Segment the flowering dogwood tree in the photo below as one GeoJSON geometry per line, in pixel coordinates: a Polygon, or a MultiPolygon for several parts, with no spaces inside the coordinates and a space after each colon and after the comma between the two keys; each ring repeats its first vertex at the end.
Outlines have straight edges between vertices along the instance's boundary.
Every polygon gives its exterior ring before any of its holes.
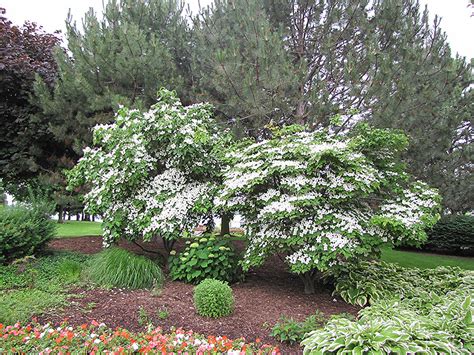
{"type": "Polygon", "coordinates": [[[159,93],[159,101],[146,113],[125,108],[119,110],[113,123],[106,125],[96,125],[93,130],[94,147],[84,149],[84,155],[69,173],[70,188],[86,185],[90,187],[90,192],[84,196],[86,209],[89,213],[102,215],[104,222],[104,245],[108,246],[122,236],[130,240],[142,239],[147,241],[156,236],[162,237],[167,251],[171,251],[174,241],[185,231],[190,231],[206,218],[212,221],[212,201],[221,169],[218,157],[227,138],[215,124],[212,118],[212,107],[207,104],[200,104],[184,107],[173,92],[162,89],[159,93]]]}
{"type": "Polygon", "coordinates": [[[422,182],[411,179],[400,160],[400,155],[407,146],[408,141],[404,134],[387,130],[373,129],[361,124],[350,137],[332,135],[325,131],[306,132],[302,126],[290,126],[276,133],[273,138],[257,142],[239,143],[227,155],[228,167],[224,174],[224,185],[215,205],[241,213],[244,218],[249,243],[243,261],[244,270],[262,264],[269,255],[284,254],[291,271],[300,275],[304,281],[306,293],[314,293],[315,282],[319,274],[360,258],[374,255],[382,244],[406,242],[419,243],[427,237],[423,229],[437,222],[440,198],[437,192],[422,182]]]}

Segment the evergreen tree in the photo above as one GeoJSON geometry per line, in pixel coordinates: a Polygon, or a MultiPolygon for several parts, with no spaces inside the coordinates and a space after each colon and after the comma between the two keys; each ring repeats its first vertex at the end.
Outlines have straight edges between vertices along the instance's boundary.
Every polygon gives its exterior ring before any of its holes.
{"type": "Polygon", "coordinates": [[[65,143],[76,155],[76,160],[82,153],[82,148],[91,142],[91,127],[98,123],[106,123],[112,119],[114,110],[120,105],[142,108],[148,107],[155,101],[158,88],[165,86],[175,89],[187,101],[186,81],[190,80],[188,59],[189,31],[187,22],[182,15],[183,5],[180,1],[170,0],[123,0],[119,1],[111,0],[105,6],[101,21],[92,9],[85,14],[82,22],[84,29],[82,33],[70,15],[66,21],[68,52],[58,52],[56,58],[59,75],[52,93],[41,79],[36,82],[35,93],[36,99],[43,110],[42,115],[50,117],[52,131],[57,138],[65,143]]]}
{"type": "Polygon", "coordinates": [[[472,195],[466,194],[470,177],[465,172],[472,161],[472,122],[473,112],[471,87],[472,81],[471,68],[462,57],[453,58],[438,18],[430,25],[427,10],[422,11],[417,0],[393,0],[387,1],[315,0],[311,1],[295,0],[223,0],[202,11],[196,21],[197,57],[193,62],[196,67],[198,94],[205,93],[231,123],[238,117],[245,130],[254,135],[262,134],[266,125],[290,122],[303,123],[315,128],[330,125],[330,118],[339,114],[342,119],[339,131],[348,129],[358,120],[366,120],[376,127],[401,128],[410,136],[411,143],[405,159],[414,174],[440,188],[445,196],[445,206],[454,212],[472,209],[472,195]],[[262,78],[261,71],[277,74],[262,78]]]}

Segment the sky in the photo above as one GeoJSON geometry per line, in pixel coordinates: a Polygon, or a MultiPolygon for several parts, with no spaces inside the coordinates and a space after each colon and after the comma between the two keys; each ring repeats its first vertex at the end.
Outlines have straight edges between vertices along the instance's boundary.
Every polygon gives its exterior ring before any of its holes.
{"type": "MultiPolygon", "coordinates": [[[[84,13],[92,6],[98,13],[101,13],[103,0],[0,0],[0,7],[4,7],[7,11],[6,15],[14,24],[21,25],[26,19],[35,22],[44,27],[47,32],[52,32],[56,30],[61,30],[64,32],[65,27],[64,22],[70,8],[74,19],[79,23],[84,13]]],[[[473,11],[467,8],[469,0],[420,0],[421,4],[428,5],[431,19],[436,14],[442,17],[441,27],[446,31],[452,51],[468,58],[474,58],[474,42],[473,38],[474,30],[474,16],[471,15],[473,11]]],[[[202,7],[210,4],[213,0],[186,0],[190,7],[191,11],[196,12],[199,8],[199,1],[202,7]]]]}

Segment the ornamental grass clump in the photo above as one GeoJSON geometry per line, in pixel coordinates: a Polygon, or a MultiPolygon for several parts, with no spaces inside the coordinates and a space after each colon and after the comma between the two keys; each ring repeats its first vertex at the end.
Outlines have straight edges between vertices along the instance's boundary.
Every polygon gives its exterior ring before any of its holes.
{"type": "Polygon", "coordinates": [[[232,290],[228,284],[219,280],[211,279],[206,279],[194,288],[194,302],[197,313],[202,316],[216,318],[227,316],[233,312],[234,306],[234,302],[232,290]]]}
{"type": "Polygon", "coordinates": [[[162,287],[164,277],[159,265],[150,259],[143,256],[136,255],[123,249],[114,247],[105,250],[95,256],[91,261],[85,271],[85,277],[97,284],[104,287],[114,287],[134,289],[162,287]]]}

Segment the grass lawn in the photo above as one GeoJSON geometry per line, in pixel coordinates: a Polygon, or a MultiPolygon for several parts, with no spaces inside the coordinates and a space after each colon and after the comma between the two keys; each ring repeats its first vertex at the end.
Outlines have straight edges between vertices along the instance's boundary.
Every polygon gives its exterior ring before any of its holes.
{"type": "Polygon", "coordinates": [[[388,262],[397,263],[405,267],[432,268],[439,266],[456,266],[465,269],[474,270],[474,258],[470,257],[462,257],[445,255],[433,254],[421,252],[417,252],[393,250],[389,248],[385,248],[382,253],[382,260],[388,262]]]}
{"type": "Polygon", "coordinates": [[[58,226],[56,233],[56,237],[60,238],[64,237],[87,236],[98,236],[102,235],[101,223],[97,222],[79,221],[66,221],[58,226]]]}

